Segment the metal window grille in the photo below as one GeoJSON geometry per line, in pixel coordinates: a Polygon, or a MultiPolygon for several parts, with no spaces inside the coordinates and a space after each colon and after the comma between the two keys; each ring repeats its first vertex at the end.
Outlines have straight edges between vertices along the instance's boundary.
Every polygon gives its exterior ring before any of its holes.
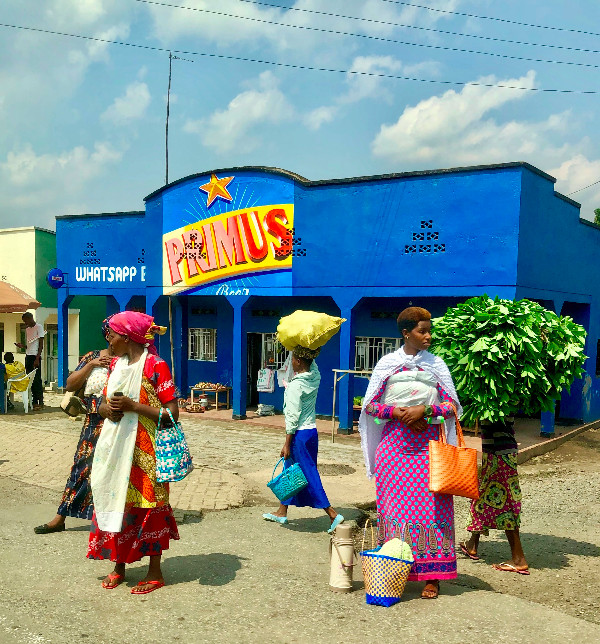
{"type": "Polygon", "coordinates": [[[196,328],[190,328],[188,334],[188,359],[192,360],[207,361],[217,361],[216,350],[216,329],[196,328]]]}
{"type": "Polygon", "coordinates": [[[279,342],[276,337],[276,333],[262,333],[262,343],[261,362],[263,368],[278,369],[282,368],[285,362],[288,352],[279,342]]]}
{"type": "Polygon", "coordinates": [[[372,371],[382,356],[390,353],[398,349],[401,345],[401,338],[377,337],[356,337],[355,350],[355,370],[372,371]]]}

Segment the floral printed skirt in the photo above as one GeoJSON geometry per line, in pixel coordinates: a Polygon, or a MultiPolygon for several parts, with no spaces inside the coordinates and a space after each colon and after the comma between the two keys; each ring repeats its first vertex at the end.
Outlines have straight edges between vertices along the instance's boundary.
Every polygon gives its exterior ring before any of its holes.
{"type": "Polygon", "coordinates": [[[90,484],[90,478],[95,447],[102,428],[103,419],[98,413],[87,413],[75,454],[73,463],[57,513],[62,516],[67,516],[90,520],[93,515],[92,491],[90,484]]]}
{"type": "Polygon", "coordinates": [[[145,508],[131,507],[126,509],[121,532],[117,533],[103,531],[98,528],[95,512],[92,519],[87,556],[90,559],[108,559],[115,562],[129,564],[140,560],[145,556],[160,555],[163,551],[168,549],[170,539],[179,540],[179,534],[170,504],[155,508],[145,508]]]}
{"type": "Polygon", "coordinates": [[[483,453],[481,476],[479,484],[480,496],[478,500],[471,503],[470,511],[471,519],[467,527],[468,531],[488,534],[488,529],[507,530],[514,530],[520,528],[521,501],[522,497],[517,470],[517,453],[499,455],[483,453]]]}

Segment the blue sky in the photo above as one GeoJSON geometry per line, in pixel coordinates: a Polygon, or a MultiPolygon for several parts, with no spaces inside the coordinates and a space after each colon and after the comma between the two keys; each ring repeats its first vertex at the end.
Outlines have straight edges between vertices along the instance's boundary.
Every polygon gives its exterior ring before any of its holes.
{"type": "MultiPolygon", "coordinates": [[[[558,178],[556,189],[566,194],[600,180],[599,95],[504,89],[499,84],[539,90],[600,90],[600,36],[580,32],[600,30],[600,3],[589,0],[503,0],[412,0],[412,4],[390,0],[263,0],[259,3],[241,0],[168,0],[167,4],[190,7],[198,11],[137,0],[7,0],[0,3],[0,22],[154,47],[341,70],[345,73],[314,71],[184,53],[172,65],[169,180],[206,170],[243,165],[280,166],[312,180],[513,161],[528,161],[558,178]],[[365,74],[411,77],[433,82],[418,82],[365,74]],[[439,80],[490,85],[444,85],[439,80]],[[273,25],[266,21],[294,25],[305,29],[273,25]],[[318,30],[341,31],[360,35],[341,35],[318,30]],[[477,50],[488,54],[460,52],[451,49],[477,50]]],[[[0,26],[0,227],[35,225],[53,229],[56,215],[143,209],[143,197],[165,183],[164,132],[168,53],[0,26]]],[[[571,196],[582,203],[582,215],[590,219],[600,203],[599,184],[571,196]]]]}

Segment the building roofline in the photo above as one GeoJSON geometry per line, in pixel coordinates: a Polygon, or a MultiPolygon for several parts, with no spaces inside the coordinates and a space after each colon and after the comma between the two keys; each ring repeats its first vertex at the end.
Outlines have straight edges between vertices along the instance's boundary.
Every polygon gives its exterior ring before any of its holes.
{"type": "Polygon", "coordinates": [[[579,219],[579,223],[596,229],[600,231],[600,225],[597,224],[593,221],[580,217],[579,219]]]}
{"type": "Polygon", "coordinates": [[[128,216],[144,216],[146,211],[128,211],[122,212],[100,213],[83,214],[71,215],[62,215],[54,217],[57,219],[76,219],[82,217],[88,218],[93,217],[102,217],[121,216],[119,217],[128,216]]]}
{"type": "Polygon", "coordinates": [[[364,182],[438,175],[508,169],[515,168],[524,168],[554,183],[557,179],[525,161],[495,164],[458,167],[443,169],[426,170],[353,177],[337,179],[317,180],[309,180],[298,174],[280,168],[264,166],[243,166],[215,169],[186,176],[170,183],[154,191],[143,199],[146,201],[159,195],[166,190],[184,182],[211,174],[233,173],[243,171],[260,171],[289,178],[307,187],[329,185],[335,185],[360,182],[364,182]]]}
{"type": "Polygon", "coordinates": [[[554,195],[560,199],[580,209],[582,204],[578,202],[561,193],[554,191],[554,195]]]}
{"type": "Polygon", "coordinates": [[[56,235],[56,232],[49,229],[44,228],[35,226],[25,226],[27,227],[22,227],[6,228],[0,229],[0,234],[7,233],[23,231],[39,231],[48,233],[56,235]]]}

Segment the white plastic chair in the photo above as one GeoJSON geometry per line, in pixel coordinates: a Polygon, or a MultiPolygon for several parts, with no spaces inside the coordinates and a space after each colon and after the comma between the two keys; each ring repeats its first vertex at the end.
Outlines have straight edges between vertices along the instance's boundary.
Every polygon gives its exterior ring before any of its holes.
{"type": "Polygon", "coordinates": [[[32,406],[32,400],[31,387],[37,371],[37,369],[35,369],[29,373],[17,377],[9,378],[5,383],[5,412],[7,414],[9,393],[11,388],[11,383],[25,381],[27,378],[28,382],[27,390],[20,392],[12,392],[15,393],[21,393],[25,413],[29,413],[29,411],[32,406]]]}

